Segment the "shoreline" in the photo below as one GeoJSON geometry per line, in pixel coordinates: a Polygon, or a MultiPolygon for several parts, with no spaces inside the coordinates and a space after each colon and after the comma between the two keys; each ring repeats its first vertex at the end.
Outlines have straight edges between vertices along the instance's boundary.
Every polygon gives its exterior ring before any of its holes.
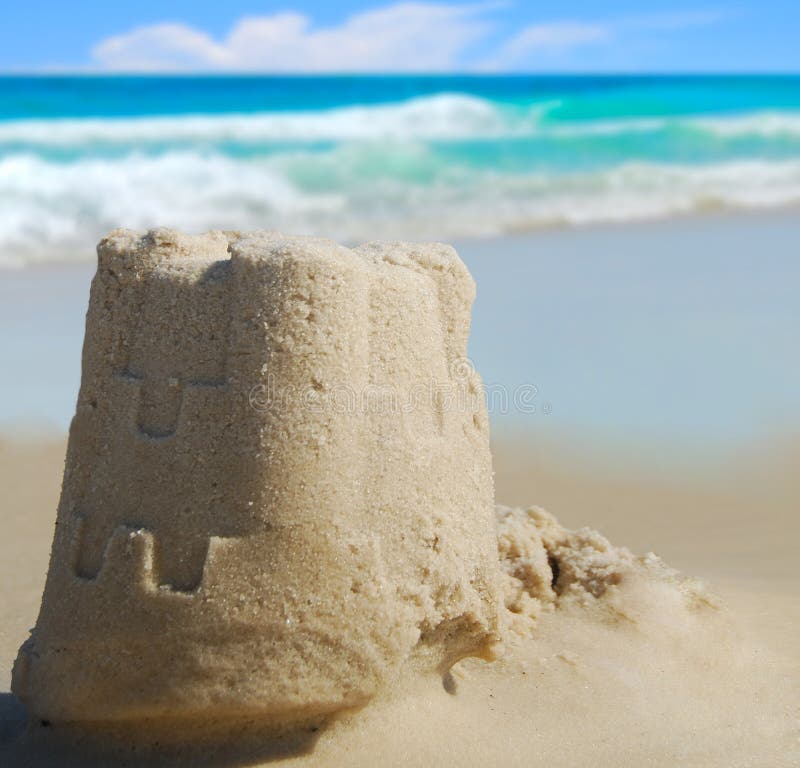
{"type": "MultiPolygon", "coordinates": [[[[458,249],[470,249],[497,242],[522,243],[534,242],[542,237],[576,234],[618,233],[632,231],[691,226],[693,222],[700,226],[704,224],[721,225],[728,223],[740,224],[743,220],[782,221],[800,219],[800,201],[771,206],[740,207],[721,205],[711,205],[701,208],[622,220],[609,220],[575,223],[560,221],[478,235],[454,236],[440,240],[408,238],[412,242],[439,242],[451,244],[458,249]]],[[[37,259],[28,263],[0,263],[0,279],[24,272],[45,272],[56,270],[95,269],[96,261],[94,250],[82,258],[58,259],[37,259]]],[[[349,248],[370,240],[345,240],[341,242],[349,248]]],[[[334,236],[320,235],[334,240],[334,236]]]]}
{"type": "MultiPolygon", "coordinates": [[[[640,465],[703,466],[800,433],[800,364],[795,353],[792,329],[800,325],[800,312],[789,288],[800,276],[795,254],[800,246],[800,214],[773,211],[744,216],[718,214],[680,219],[567,229],[454,243],[477,283],[469,354],[484,381],[494,433],[532,434],[544,441],[586,446],[588,454],[607,452],[640,465]],[[521,412],[513,397],[524,386],[534,393],[531,408],[521,412]]],[[[72,415],[79,381],[84,320],[94,263],[59,264],[0,271],[0,356],[14,374],[0,381],[0,434],[65,434],[72,415]]]]}

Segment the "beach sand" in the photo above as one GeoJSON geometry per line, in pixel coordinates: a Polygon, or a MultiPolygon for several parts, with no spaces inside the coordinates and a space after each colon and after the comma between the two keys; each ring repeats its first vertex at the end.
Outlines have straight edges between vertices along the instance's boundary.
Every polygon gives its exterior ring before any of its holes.
{"type": "Polygon", "coordinates": [[[652,549],[688,574],[703,578],[718,608],[700,617],[661,625],[653,618],[660,609],[667,618],[680,615],[655,602],[637,621],[615,621],[593,610],[564,610],[543,615],[532,638],[520,638],[499,662],[462,661],[444,682],[438,677],[417,679],[406,688],[304,738],[264,745],[255,731],[245,729],[224,745],[195,747],[195,751],[143,745],[135,760],[111,738],[89,740],[58,728],[36,726],[24,736],[24,711],[9,693],[11,662],[35,619],[45,575],[65,446],[63,440],[1,443],[0,482],[5,490],[4,534],[0,543],[0,580],[3,585],[0,621],[0,732],[7,765],[252,765],[283,755],[300,765],[430,765],[449,759],[464,765],[745,766],[792,766],[800,759],[800,645],[798,641],[800,576],[792,548],[800,532],[797,514],[796,448],[777,445],[702,481],[628,475],[599,456],[591,462],[566,453],[564,446],[532,446],[526,436],[499,438],[494,447],[498,498],[516,504],[527,498],[545,505],[570,526],[591,525],[640,553],[652,549]]]}
{"type": "MultiPolygon", "coordinates": [[[[512,386],[532,377],[553,407],[553,418],[506,419],[494,414],[493,449],[497,501],[503,505],[544,507],[570,529],[588,526],[639,555],[653,551],[669,565],[703,582],[688,602],[657,579],[625,579],[612,596],[569,601],[543,607],[524,632],[511,633],[504,658],[493,663],[466,659],[445,675],[415,676],[358,710],[316,729],[269,741],[255,724],[199,734],[180,722],[153,728],[149,739],[132,744],[125,734],[26,722],[24,710],[9,692],[11,664],[36,617],[46,572],[63,466],[65,440],[9,427],[0,443],[1,519],[0,564],[0,764],[13,766],[258,765],[283,760],[299,765],[434,765],[449,761],[462,765],[633,766],[794,766],[800,763],[800,572],[794,551],[800,531],[797,420],[782,419],[780,437],[758,437],[751,429],[759,399],[779,404],[778,417],[790,408],[795,361],[786,354],[794,304],[778,301],[784,257],[767,259],[756,294],[738,295],[728,280],[728,305],[711,289],[694,305],[676,292],[670,312],[662,304],[657,328],[629,329],[627,310],[648,301],[648,286],[636,283],[634,300],[610,289],[636,260],[637,247],[667,239],[686,262],[675,267],[686,272],[699,244],[749,244],[776,229],[797,234],[795,218],[781,214],[737,223],[723,217],[616,230],[607,228],[494,245],[522,263],[526,248],[557,255],[536,262],[549,270],[525,316],[546,319],[545,333],[518,321],[502,338],[498,327],[510,327],[507,306],[519,306],[521,286],[492,277],[479,261],[493,246],[487,241],[462,254],[479,283],[471,349],[487,382],[496,377],[512,386]],[[651,332],[667,329],[679,309],[705,325],[677,329],[663,342],[664,370],[678,361],[696,373],[693,394],[709,396],[684,413],[680,439],[672,441],[644,418],[656,401],[630,402],[621,428],[632,439],[621,442],[608,424],[623,420],[608,398],[627,381],[632,394],[648,390],[658,372],[655,358],[639,358],[653,379],[637,379],[631,367],[613,377],[601,354],[587,360],[599,373],[594,381],[581,378],[582,370],[549,364],[586,337],[560,321],[586,304],[592,298],[594,342],[610,329],[623,335],[608,340],[608,351],[620,345],[636,357],[651,332]],[[623,261],[598,288],[598,275],[560,269],[557,254],[583,254],[599,244],[623,261]],[[724,410],[714,411],[713,391],[736,373],[738,363],[747,379],[749,399],[722,430],[724,410]],[[783,336],[764,336],[773,368],[761,366],[761,379],[745,364],[750,341],[755,351],[759,333],[784,327],[783,336]],[[703,370],[704,339],[717,335],[727,356],[711,356],[703,370]],[[520,344],[516,334],[530,339],[517,367],[507,352],[520,344]],[[592,396],[581,406],[579,385],[592,396]],[[584,418],[594,408],[606,421],[584,418]],[[684,354],[699,332],[701,342],[684,354]],[[565,386],[572,373],[581,383],[565,386]]],[[[18,273],[3,284],[15,307],[1,309],[3,353],[19,376],[5,379],[3,422],[9,425],[17,396],[24,421],[38,403],[56,424],[77,386],[76,369],[89,269],[77,268],[18,273]],[[30,306],[39,286],[50,286],[46,306],[30,306]],[[54,315],[64,318],[57,335],[50,334],[54,315]],[[31,320],[19,328],[9,319],[27,314],[31,320]]],[[[663,419],[679,414],[681,401],[661,400],[663,419]]],[[[674,389],[664,384],[656,393],[666,398],[674,389]]],[[[530,267],[521,265],[519,278],[530,278],[530,267]]]]}

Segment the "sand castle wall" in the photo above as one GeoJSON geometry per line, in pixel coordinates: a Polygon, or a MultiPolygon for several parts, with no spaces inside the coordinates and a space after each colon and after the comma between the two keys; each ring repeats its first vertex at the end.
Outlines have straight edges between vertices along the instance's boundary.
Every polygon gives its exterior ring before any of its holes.
{"type": "Polygon", "coordinates": [[[101,243],[87,320],[82,383],[72,428],[48,577],[37,627],[19,653],[13,689],[41,718],[68,720],[261,715],[292,720],[361,704],[407,665],[440,670],[464,655],[489,655],[498,638],[499,604],[488,424],[478,376],[465,361],[473,281],[453,250],[441,245],[374,244],[351,250],[323,240],[268,233],[211,233],[197,238],[159,229],[143,235],[117,230],[101,243]]]}

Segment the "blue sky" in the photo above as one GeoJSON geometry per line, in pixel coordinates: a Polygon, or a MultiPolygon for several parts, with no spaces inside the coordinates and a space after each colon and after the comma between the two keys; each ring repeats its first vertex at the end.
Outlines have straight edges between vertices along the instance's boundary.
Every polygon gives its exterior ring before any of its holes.
{"type": "Polygon", "coordinates": [[[73,69],[111,71],[638,71],[800,71],[800,4],[795,0],[769,0],[703,4],[700,0],[641,3],[628,0],[561,0],[557,2],[425,2],[403,3],[358,1],[277,3],[248,0],[179,0],[175,2],[148,0],[126,3],[49,0],[0,0],[0,70],[73,69]]]}

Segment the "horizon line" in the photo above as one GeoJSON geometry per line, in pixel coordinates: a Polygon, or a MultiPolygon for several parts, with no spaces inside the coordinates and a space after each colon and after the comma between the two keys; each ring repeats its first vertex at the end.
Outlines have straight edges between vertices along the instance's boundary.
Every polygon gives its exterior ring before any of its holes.
{"type": "Polygon", "coordinates": [[[367,78],[371,77],[398,78],[418,77],[423,78],[471,77],[480,78],[507,77],[548,77],[567,78],[590,77],[790,77],[800,76],[800,70],[644,70],[567,70],[563,71],[531,70],[496,71],[460,70],[408,72],[404,71],[338,71],[334,70],[315,72],[300,71],[206,70],[179,71],[169,70],[127,70],[41,69],[30,70],[0,69],[0,77],[41,78],[55,77],[100,78],[128,77],[177,78],[205,77],[212,78],[241,77],[264,77],[305,79],[331,77],[367,78]]]}

